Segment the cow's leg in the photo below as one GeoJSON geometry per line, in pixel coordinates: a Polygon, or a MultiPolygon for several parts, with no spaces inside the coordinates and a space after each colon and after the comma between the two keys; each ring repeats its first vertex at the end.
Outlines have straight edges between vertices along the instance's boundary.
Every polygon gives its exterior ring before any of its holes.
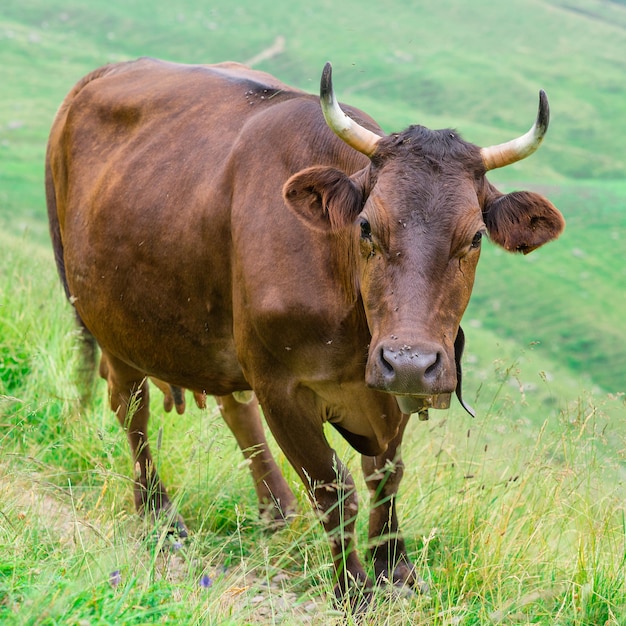
{"type": "Polygon", "coordinates": [[[232,395],[216,397],[221,414],[235,437],[245,457],[250,462],[250,468],[258,499],[261,517],[276,522],[282,522],[289,515],[295,511],[295,498],[286,481],[282,475],[269,449],[259,411],[258,403],[255,398],[248,403],[238,402],[232,395]]]}
{"type": "Polygon", "coordinates": [[[399,585],[408,585],[420,591],[425,590],[425,584],[417,574],[407,554],[405,543],[400,534],[396,508],[396,497],[403,474],[404,468],[400,452],[400,445],[408,417],[404,416],[399,432],[389,445],[385,452],[375,457],[362,456],[362,467],[371,499],[371,507],[369,521],[369,539],[370,545],[368,553],[373,562],[377,582],[389,581],[399,585]]]}
{"type": "Polygon", "coordinates": [[[183,537],[187,537],[187,530],[181,518],[177,516],[172,519],[173,512],[171,503],[165,488],[160,479],[153,461],[148,441],[149,399],[148,382],[144,374],[122,362],[113,356],[103,351],[100,366],[100,375],[107,380],[111,407],[126,432],[132,452],[135,469],[134,496],[136,509],[141,514],[148,514],[155,519],[165,514],[173,530],[183,537]]]}
{"type": "MultiPolygon", "coordinates": [[[[357,495],[352,477],[328,443],[324,434],[322,420],[319,414],[303,403],[298,406],[293,397],[282,406],[268,403],[261,398],[266,420],[276,440],[306,487],[313,505],[318,513],[329,539],[335,572],[335,593],[340,603],[348,602],[351,608],[357,610],[368,602],[372,585],[355,550],[355,522],[358,511],[357,495]]],[[[316,406],[313,400],[309,405],[316,406]]]]}

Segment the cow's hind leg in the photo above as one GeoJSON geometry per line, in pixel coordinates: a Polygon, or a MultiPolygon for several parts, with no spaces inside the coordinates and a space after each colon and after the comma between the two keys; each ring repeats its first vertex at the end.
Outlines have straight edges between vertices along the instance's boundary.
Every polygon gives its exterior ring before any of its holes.
{"type": "Polygon", "coordinates": [[[398,433],[383,454],[375,457],[362,456],[362,467],[371,499],[371,508],[369,520],[369,539],[370,545],[368,553],[372,560],[377,581],[380,583],[388,581],[398,585],[407,585],[418,591],[423,592],[427,590],[427,585],[418,575],[407,553],[405,543],[400,533],[396,508],[396,498],[399,486],[403,476],[404,468],[400,453],[400,445],[407,420],[406,415],[398,433]]]}
{"type": "Polygon", "coordinates": [[[247,403],[240,402],[232,395],[216,397],[221,414],[235,437],[245,457],[250,462],[250,469],[258,498],[261,517],[276,523],[282,523],[286,517],[295,511],[295,500],[294,496],[276,463],[269,449],[265,435],[256,398],[247,403]]]}
{"type": "Polygon", "coordinates": [[[151,454],[148,439],[149,401],[148,381],[144,374],[122,362],[113,356],[103,351],[100,366],[100,375],[107,380],[111,407],[126,432],[132,452],[135,469],[134,496],[136,509],[140,514],[147,515],[156,520],[165,516],[173,531],[182,537],[187,537],[187,530],[181,518],[175,514],[166,490],[159,477],[151,454]]]}

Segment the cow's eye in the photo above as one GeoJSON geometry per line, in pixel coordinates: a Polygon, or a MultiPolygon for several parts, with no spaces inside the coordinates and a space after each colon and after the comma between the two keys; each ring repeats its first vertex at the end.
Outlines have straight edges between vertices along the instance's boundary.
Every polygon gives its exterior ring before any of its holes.
{"type": "Polygon", "coordinates": [[[474,236],[474,237],[471,244],[471,248],[476,249],[480,247],[481,245],[481,241],[483,236],[483,232],[482,231],[478,231],[474,236]]]}
{"type": "Polygon", "coordinates": [[[360,233],[361,239],[372,241],[372,236],[371,227],[369,222],[366,218],[361,218],[359,223],[360,225],[360,233]]]}

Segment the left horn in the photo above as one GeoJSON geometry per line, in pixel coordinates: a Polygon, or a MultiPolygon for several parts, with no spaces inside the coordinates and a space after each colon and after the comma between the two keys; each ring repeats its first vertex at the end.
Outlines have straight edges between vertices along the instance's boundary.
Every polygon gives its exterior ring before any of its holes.
{"type": "Polygon", "coordinates": [[[547,96],[542,89],[539,94],[539,107],[536,121],[530,130],[525,134],[508,142],[488,147],[482,148],[481,153],[484,165],[487,171],[506,166],[523,159],[529,156],[538,149],[548,128],[549,122],[549,106],[547,96]]]}
{"type": "Polygon", "coordinates": [[[377,144],[382,137],[360,125],[346,115],[340,107],[335,97],[332,82],[332,67],[330,63],[326,63],[322,73],[320,88],[320,100],[323,113],[327,124],[340,138],[353,148],[369,157],[375,152],[377,144]]]}

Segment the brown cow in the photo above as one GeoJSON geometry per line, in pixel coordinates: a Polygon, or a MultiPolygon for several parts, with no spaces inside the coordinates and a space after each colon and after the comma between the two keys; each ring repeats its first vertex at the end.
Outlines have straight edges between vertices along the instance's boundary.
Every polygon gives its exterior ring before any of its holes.
{"type": "Polygon", "coordinates": [[[102,67],[81,80],[68,95],[54,120],[47,153],[46,184],[51,233],[60,276],[81,323],[96,339],[102,351],[101,373],[108,381],[112,408],[127,432],[140,473],[135,490],[137,508],[157,514],[173,508],[153,465],[147,440],[149,375],[172,386],[219,396],[221,408],[244,453],[248,455],[261,506],[279,516],[290,511],[295,501],[267,448],[256,402],[242,404],[231,394],[254,389],[272,433],[307,488],[329,536],[339,592],[371,585],[353,546],[357,503],[353,480],[326,440],[323,425],[329,421],[362,455],[362,466],[373,500],[369,526],[370,550],[377,579],[415,586],[420,584],[398,531],[394,500],[403,471],[399,448],[409,414],[448,405],[451,392],[460,390],[461,318],[469,301],[483,234],[510,251],[529,252],[561,234],[564,219],[548,200],[532,192],[499,193],[485,178],[485,172],[525,158],[539,146],[548,125],[548,107],[542,91],[537,121],[528,133],[505,144],[481,149],[462,140],[456,132],[415,126],[386,136],[370,117],[351,107],[340,108],[334,97],[329,64],[323,71],[321,101],[266,74],[232,63],[195,67],[145,59],[102,67]]]}

